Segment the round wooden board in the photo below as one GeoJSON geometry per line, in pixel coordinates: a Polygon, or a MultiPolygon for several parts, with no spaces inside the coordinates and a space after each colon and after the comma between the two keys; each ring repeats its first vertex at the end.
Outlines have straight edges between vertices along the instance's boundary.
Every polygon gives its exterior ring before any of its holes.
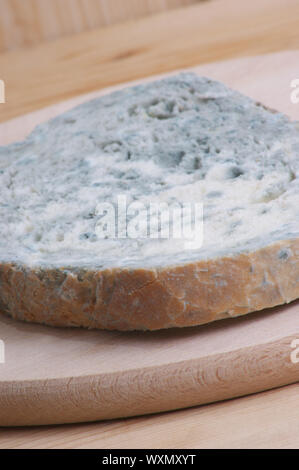
{"type": "MultiPolygon", "coordinates": [[[[295,340],[299,340],[299,301],[290,305],[252,314],[246,317],[222,321],[200,327],[152,332],[137,332],[125,333],[53,328],[16,322],[4,316],[0,317],[0,338],[5,344],[5,363],[0,364],[0,426],[80,422],[130,416],[187,407],[248,394],[299,381],[299,364],[293,361],[295,340]]],[[[199,73],[218,79],[266,104],[289,114],[294,118],[299,117],[299,105],[292,104],[290,98],[290,81],[295,78],[299,54],[295,51],[201,66],[195,69],[199,73]]],[[[21,138],[37,123],[91,96],[87,95],[0,125],[1,144],[21,138]]]]}
{"type": "Polygon", "coordinates": [[[0,425],[23,425],[77,422],[129,416],[186,407],[243,395],[295,382],[299,379],[299,365],[291,361],[292,342],[299,337],[299,301],[289,306],[250,315],[246,317],[218,322],[200,327],[152,332],[134,332],[126,333],[63,329],[18,323],[8,318],[1,318],[1,336],[6,346],[6,363],[0,366],[0,425]]]}

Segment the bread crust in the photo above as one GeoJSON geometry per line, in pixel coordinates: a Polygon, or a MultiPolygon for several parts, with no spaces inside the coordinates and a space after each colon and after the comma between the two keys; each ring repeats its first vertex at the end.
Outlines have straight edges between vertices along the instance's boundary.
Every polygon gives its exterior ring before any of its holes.
{"type": "Polygon", "coordinates": [[[291,302],[299,297],[299,238],[279,241],[256,251],[204,261],[200,261],[183,265],[149,269],[129,269],[117,268],[100,271],[95,270],[41,269],[6,263],[0,265],[0,310],[18,320],[45,324],[58,327],[80,327],[113,330],[154,330],[173,327],[184,327],[198,325],[229,317],[233,317],[291,302]]]}

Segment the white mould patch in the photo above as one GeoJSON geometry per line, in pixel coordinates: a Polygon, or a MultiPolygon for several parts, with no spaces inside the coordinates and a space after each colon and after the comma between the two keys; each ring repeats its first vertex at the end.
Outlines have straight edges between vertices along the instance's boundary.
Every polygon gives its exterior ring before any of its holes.
{"type": "MultiPolygon", "coordinates": [[[[33,265],[85,267],[158,267],[254,250],[278,240],[297,238],[299,233],[299,128],[282,114],[270,112],[250,99],[212,80],[187,73],[119,91],[81,105],[38,127],[24,142],[0,148],[0,257],[2,261],[16,261],[33,265]],[[119,194],[126,195],[129,201],[178,203],[187,202],[202,202],[204,206],[204,243],[201,249],[188,250],[184,249],[184,240],[132,239],[101,239],[95,233],[97,219],[96,208],[100,202],[114,202],[119,194]]],[[[278,255],[282,262],[293,256],[289,250],[282,250],[278,255]]]]}

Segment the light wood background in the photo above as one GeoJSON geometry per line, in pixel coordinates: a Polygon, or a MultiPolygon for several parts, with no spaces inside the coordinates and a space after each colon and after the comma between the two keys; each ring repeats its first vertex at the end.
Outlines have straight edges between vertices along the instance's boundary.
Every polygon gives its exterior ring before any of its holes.
{"type": "Polygon", "coordinates": [[[161,13],[130,22],[110,26],[68,36],[30,48],[7,52],[0,55],[0,78],[6,82],[6,104],[0,108],[0,122],[82,94],[120,83],[178,69],[241,56],[256,55],[278,51],[299,49],[299,0],[211,0],[197,5],[161,13]]]}
{"type": "Polygon", "coordinates": [[[73,33],[83,32],[94,28],[121,22],[174,8],[187,6],[204,0],[0,0],[0,52],[11,49],[38,44],[44,40],[53,39],[73,33]]]}
{"type": "Polygon", "coordinates": [[[249,449],[299,449],[299,408],[298,404],[299,384],[246,397],[180,411],[170,412],[150,416],[93,423],[70,425],[21,428],[0,428],[0,449],[131,449],[147,448],[152,449],[206,449],[222,448],[249,449]]]}

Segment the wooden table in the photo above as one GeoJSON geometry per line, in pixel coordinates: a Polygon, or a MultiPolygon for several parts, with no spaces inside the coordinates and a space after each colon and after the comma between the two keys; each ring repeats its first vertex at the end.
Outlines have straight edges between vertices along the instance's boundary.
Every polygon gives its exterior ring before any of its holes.
{"type": "MultiPolygon", "coordinates": [[[[255,0],[248,3],[231,0],[213,0],[208,3],[96,31],[81,34],[30,49],[2,54],[0,58],[0,78],[5,80],[7,87],[7,104],[0,107],[0,122],[74,96],[128,80],[221,59],[277,51],[285,49],[299,49],[299,30],[297,24],[299,12],[299,3],[294,0],[255,0]]],[[[0,448],[216,448],[232,447],[237,448],[282,448],[299,447],[299,413],[298,398],[299,384],[221,403],[152,416],[98,423],[37,428],[7,428],[0,430],[0,448]]]]}

